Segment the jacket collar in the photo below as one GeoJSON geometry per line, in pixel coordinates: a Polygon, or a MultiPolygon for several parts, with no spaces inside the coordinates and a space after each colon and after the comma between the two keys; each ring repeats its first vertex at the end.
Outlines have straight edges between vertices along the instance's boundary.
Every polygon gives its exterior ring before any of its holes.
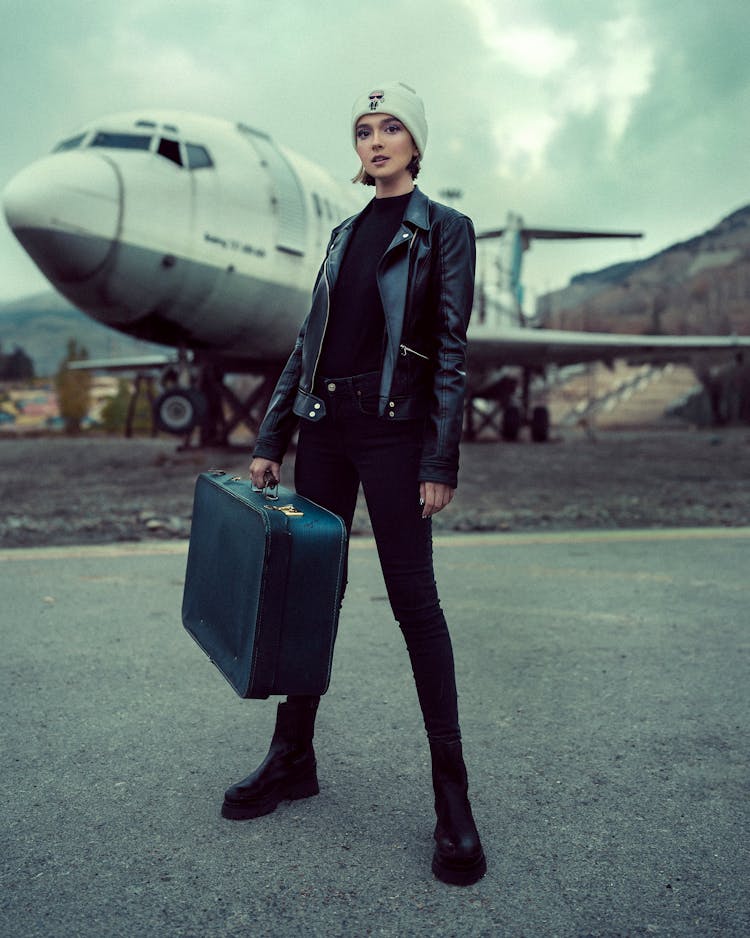
{"type": "MultiPolygon", "coordinates": [[[[419,188],[415,186],[403,217],[403,222],[413,227],[428,230],[430,226],[429,213],[430,200],[419,188]]],[[[335,234],[351,229],[364,210],[364,209],[346,219],[335,229],[335,234]]]]}
{"type": "MultiPolygon", "coordinates": [[[[429,230],[430,224],[430,199],[415,186],[406,208],[401,224],[385,254],[389,254],[392,249],[408,243],[407,235],[412,236],[417,229],[429,230]]],[[[354,225],[364,210],[346,219],[335,228],[332,234],[332,242],[328,256],[328,267],[330,282],[334,283],[337,277],[342,259],[353,232],[354,225]]]]}
{"type": "Polygon", "coordinates": [[[415,186],[403,217],[404,223],[426,230],[430,228],[429,211],[429,199],[415,186]]]}

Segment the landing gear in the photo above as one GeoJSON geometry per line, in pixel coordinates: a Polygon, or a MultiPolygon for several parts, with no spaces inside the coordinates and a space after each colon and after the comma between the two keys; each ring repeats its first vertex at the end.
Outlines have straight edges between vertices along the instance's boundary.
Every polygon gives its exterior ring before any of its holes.
{"type": "Polygon", "coordinates": [[[547,406],[541,404],[531,407],[531,379],[534,373],[526,368],[521,377],[521,393],[519,401],[517,392],[519,381],[504,372],[490,380],[474,387],[467,399],[465,426],[465,436],[469,440],[501,438],[505,442],[517,442],[525,425],[529,427],[532,441],[538,443],[548,441],[550,436],[550,415],[547,406]]]}
{"type": "Polygon", "coordinates": [[[158,430],[181,436],[190,435],[197,426],[203,421],[207,408],[207,402],[205,397],[197,388],[173,388],[163,392],[153,403],[153,418],[158,430]]]}
{"type": "Polygon", "coordinates": [[[533,409],[530,425],[531,437],[533,442],[546,442],[549,440],[550,420],[549,411],[546,406],[538,406],[533,409]]]}
{"type": "Polygon", "coordinates": [[[252,439],[257,433],[278,377],[279,369],[259,369],[250,374],[233,370],[232,363],[194,362],[177,367],[171,365],[162,376],[162,385],[165,389],[152,404],[153,424],[160,430],[183,438],[182,447],[189,447],[197,430],[197,447],[223,447],[229,445],[231,434],[243,425],[252,439]],[[226,380],[229,374],[237,377],[232,386],[226,380]]]}
{"type": "Polygon", "coordinates": [[[501,435],[503,440],[507,442],[516,442],[518,439],[523,422],[520,408],[513,404],[506,406],[503,412],[501,426],[501,435]]]}

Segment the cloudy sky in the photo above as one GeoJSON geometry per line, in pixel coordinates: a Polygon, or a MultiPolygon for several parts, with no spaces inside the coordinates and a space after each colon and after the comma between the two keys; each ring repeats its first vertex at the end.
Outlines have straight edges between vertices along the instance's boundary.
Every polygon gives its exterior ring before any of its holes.
{"type": "MultiPolygon", "coordinates": [[[[347,180],[358,166],[349,142],[349,113],[353,97],[385,80],[399,77],[417,89],[425,100],[431,133],[419,185],[433,197],[446,187],[462,189],[460,206],[480,228],[501,225],[510,209],[533,225],[644,230],[643,242],[537,244],[526,258],[528,296],[565,284],[572,273],[642,256],[706,229],[750,199],[750,55],[750,4],[737,0],[383,0],[126,0],[0,0],[3,17],[0,51],[3,138],[0,150],[0,186],[79,124],[108,113],[143,106],[175,107],[248,122],[347,180]]],[[[45,288],[46,283],[1,220],[0,230],[0,301],[45,288]]]]}

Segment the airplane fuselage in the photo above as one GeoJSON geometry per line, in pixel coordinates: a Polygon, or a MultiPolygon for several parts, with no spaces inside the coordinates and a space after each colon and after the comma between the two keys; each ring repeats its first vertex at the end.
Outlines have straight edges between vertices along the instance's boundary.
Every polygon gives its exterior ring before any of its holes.
{"type": "Polygon", "coordinates": [[[4,194],[5,213],[18,239],[58,291],[95,319],[132,336],[173,346],[212,351],[249,362],[265,362],[284,359],[309,302],[310,291],[332,227],[364,203],[309,160],[275,144],[267,135],[238,123],[180,113],[140,112],[112,116],[85,127],[13,179],[4,194]]]}

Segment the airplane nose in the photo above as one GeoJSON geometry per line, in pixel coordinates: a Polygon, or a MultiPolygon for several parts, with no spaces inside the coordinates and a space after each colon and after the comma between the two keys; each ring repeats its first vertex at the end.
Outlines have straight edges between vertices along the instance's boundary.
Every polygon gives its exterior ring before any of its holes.
{"type": "Polygon", "coordinates": [[[101,155],[78,151],[50,155],[24,169],[11,180],[2,194],[3,206],[8,223],[21,244],[46,276],[53,282],[72,283],[84,281],[91,277],[104,265],[115,248],[121,224],[122,204],[122,188],[115,166],[101,155]]]}

